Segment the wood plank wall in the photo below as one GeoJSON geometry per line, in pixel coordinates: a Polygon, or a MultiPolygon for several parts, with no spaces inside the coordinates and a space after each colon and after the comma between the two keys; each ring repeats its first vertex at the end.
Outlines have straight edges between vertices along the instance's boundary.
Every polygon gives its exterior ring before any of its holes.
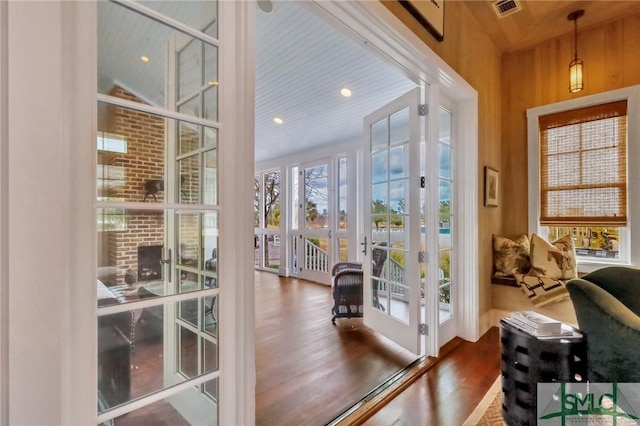
{"type": "MultiPolygon", "coordinates": [[[[528,232],[527,215],[528,206],[527,191],[527,173],[528,167],[526,110],[530,108],[595,94],[634,85],[640,84],[640,55],[637,47],[640,43],[640,14],[636,14],[596,26],[578,29],[578,55],[584,62],[584,91],[574,94],[568,92],[569,80],[568,65],[573,56],[573,33],[541,43],[530,48],[503,55],[502,66],[503,83],[502,102],[502,149],[501,180],[510,184],[501,186],[503,204],[507,199],[510,207],[503,216],[502,231],[506,235],[515,235],[528,232]]],[[[502,311],[531,309],[532,305],[522,298],[520,289],[500,286],[492,286],[492,308],[502,311]]],[[[538,310],[546,314],[568,322],[575,322],[575,314],[570,299],[538,310]]]]}
{"type": "Polygon", "coordinates": [[[527,233],[527,147],[526,110],[530,108],[595,94],[634,85],[640,84],[640,58],[638,46],[640,42],[640,13],[605,24],[585,29],[578,28],[578,55],[584,62],[584,90],[575,94],[568,93],[569,79],[568,65],[573,56],[573,33],[542,43],[527,49],[503,55],[502,134],[502,169],[510,184],[502,188],[503,200],[509,200],[510,208],[503,220],[503,232],[508,235],[527,233]]]}
{"type": "Polygon", "coordinates": [[[479,110],[478,159],[478,175],[477,180],[479,215],[478,221],[479,229],[479,267],[481,330],[486,330],[490,322],[489,314],[491,307],[491,289],[490,278],[492,267],[492,259],[491,246],[493,233],[501,234],[502,207],[494,208],[483,207],[483,168],[487,166],[500,170],[501,158],[500,140],[501,128],[501,55],[481,26],[477,22],[464,2],[448,1],[445,6],[444,40],[438,43],[397,1],[381,1],[384,5],[473,87],[478,93],[479,110]]]}

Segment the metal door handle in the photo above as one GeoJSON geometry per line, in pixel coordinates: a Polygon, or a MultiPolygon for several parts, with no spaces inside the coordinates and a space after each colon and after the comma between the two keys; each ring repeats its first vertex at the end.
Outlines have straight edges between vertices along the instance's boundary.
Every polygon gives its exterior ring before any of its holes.
{"type": "Polygon", "coordinates": [[[167,249],[167,258],[165,259],[161,259],[160,262],[161,265],[168,265],[167,272],[167,278],[168,282],[171,282],[171,269],[172,253],[171,249],[167,249]]]}
{"type": "Polygon", "coordinates": [[[366,255],[367,251],[367,238],[365,235],[364,240],[364,242],[360,243],[363,247],[363,249],[362,253],[366,255]]]}

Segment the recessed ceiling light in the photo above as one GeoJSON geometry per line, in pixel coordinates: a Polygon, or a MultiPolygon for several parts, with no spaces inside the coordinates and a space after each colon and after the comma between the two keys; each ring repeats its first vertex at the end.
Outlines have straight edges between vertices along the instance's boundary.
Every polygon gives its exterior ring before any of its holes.
{"type": "Polygon", "coordinates": [[[347,97],[351,97],[352,95],[352,93],[350,89],[346,88],[342,88],[340,92],[342,96],[347,97]]]}
{"type": "Polygon", "coordinates": [[[257,5],[264,13],[269,14],[273,12],[274,10],[274,5],[272,0],[257,0],[257,5]]]}
{"type": "Polygon", "coordinates": [[[149,62],[150,59],[146,56],[141,56],[141,58],[140,58],[142,61],[146,63],[149,62]]]}
{"type": "Polygon", "coordinates": [[[207,83],[211,86],[218,86],[219,84],[219,82],[217,81],[212,81],[214,80],[210,81],[207,83]]]}
{"type": "Polygon", "coordinates": [[[279,124],[283,124],[283,120],[279,117],[276,117],[273,119],[275,123],[279,124]]]}

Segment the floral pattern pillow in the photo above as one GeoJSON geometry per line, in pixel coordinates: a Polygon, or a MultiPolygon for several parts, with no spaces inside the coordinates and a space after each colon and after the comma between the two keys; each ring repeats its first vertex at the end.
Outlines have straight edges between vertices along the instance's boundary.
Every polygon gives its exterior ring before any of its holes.
{"type": "Polygon", "coordinates": [[[506,237],[493,235],[493,248],[494,270],[494,275],[499,277],[510,276],[519,273],[527,273],[530,268],[530,242],[527,234],[523,234],[512,240],[506,237]]]}

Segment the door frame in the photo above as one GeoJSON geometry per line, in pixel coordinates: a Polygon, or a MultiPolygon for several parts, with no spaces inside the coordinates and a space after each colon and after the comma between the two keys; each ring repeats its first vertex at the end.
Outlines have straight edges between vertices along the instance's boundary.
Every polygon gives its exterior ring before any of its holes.
{"type": "MultiPolygon", "coordinates": [[[[365,40],[379,52],[394,61],[401,71],[415,80],[423,80],[427,85],[427,104],[438,105],[440,93],[457,105],[458,123],[465,123],[457,128],[459,153],[455,177],[459,186],[457,209],[466,213],[457,223],[457,235],[454,244],[460,248],[459,256],[466,261],[458,263],[456,273],[460,284],[456,320],[459,337],[470,341],[477,341],[481,334],[481,326],[479,305],[478,228],[478,147],[478,95],[476,90],[384,6],[378,2],[364,2],[314,1],[314,5],[323,13],[329,22],[337,21],[347,27],[359,41],[365,40]]],[[[437,114],[428,114],[427,139],[437,140],[437,114]]],[[[438,312],[427,311],[426,323],[438,324],[438,312]]],[[[430,286],[425,297],[437,298],[437,288],[430,286]]],[[[437,268],[427,268],[433,275],[430,280],[437,280],[437,268]]],[[[437,354],[439,348],[431,348],[427,345],[426,354],[437,354]]],[[[435,182],[432,176],[426,183],[435,182]]],[[[362,240],[363,235],[361,231],[358,240],[362,240]]]]}

